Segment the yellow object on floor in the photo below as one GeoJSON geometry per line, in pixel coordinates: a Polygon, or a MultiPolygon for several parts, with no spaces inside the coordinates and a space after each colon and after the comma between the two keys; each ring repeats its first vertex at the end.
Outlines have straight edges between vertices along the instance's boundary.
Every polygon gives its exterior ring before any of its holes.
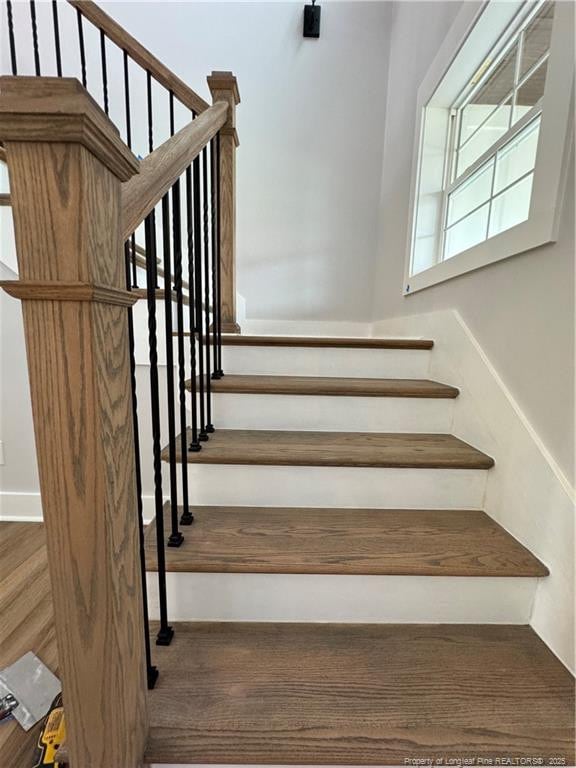
{"type": "Polygon", "coordinates": [[[36,750],[33,768],[42,768],[46,766],[50,766],[63,768],[63,764],[56,762],[56,755],[59,748],[63,743],[65,739],[65,722],[61,696],[58,696],[53,703],[52,707],[46,718],[38,743],[36,750]]]}

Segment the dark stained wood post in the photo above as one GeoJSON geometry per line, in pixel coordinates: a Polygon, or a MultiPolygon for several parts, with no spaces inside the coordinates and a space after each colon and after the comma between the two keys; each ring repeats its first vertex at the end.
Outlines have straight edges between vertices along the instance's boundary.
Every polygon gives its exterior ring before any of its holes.
{"type": "Polygon", "coordinates": [[[125,289],[121,231],[121,184],[138,171],[138,162],[122,142],[114,126],[74,78],[2,77],[0,81],[0,138],[7,152],[20,279],[2,287],[22,302],[36,442],[68,736],[67,745],[72,768],[139,768],[142,764],[147,732],[146,672],[144,652],[141,581],[139,558],[127,314],[133,298],[125,289]]]}

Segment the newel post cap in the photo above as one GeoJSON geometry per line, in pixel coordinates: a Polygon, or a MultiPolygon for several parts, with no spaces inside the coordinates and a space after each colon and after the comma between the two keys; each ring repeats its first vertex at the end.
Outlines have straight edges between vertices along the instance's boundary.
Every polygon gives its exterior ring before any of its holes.
{"type": "Polygon", "coordinates": [[[240,96],[236,77],[232,72],[226,71],[213,71],[207,78],[208,85],[213,98],[216,92],[229,91],[232,95],[234,100],[234,104],[237,105],[240,103],[240,96]]]}
{"type": "Polygon", "coordinates": [[[2,76],[0,80],[0,141],[7,143],[33,142],[76,143],[83,145],[105,165],[120,181],[126,181],[139,171],[139,162],[121,139],[118,130],[78,80],[74,78],[2,76]]]}
{"type": "Polygon", "coordinates": [[[239,147],[239,142],[236,127],[235,107],[240,103],[240,96],[236,78],[232,72],[224,71],[213,71],[207,78],[208,85],[211,92],[213,103],[220,101],[226,101],[229,106],[227,121],[221,130],[221,134],[232,136],[236,147],[239,147]]]}

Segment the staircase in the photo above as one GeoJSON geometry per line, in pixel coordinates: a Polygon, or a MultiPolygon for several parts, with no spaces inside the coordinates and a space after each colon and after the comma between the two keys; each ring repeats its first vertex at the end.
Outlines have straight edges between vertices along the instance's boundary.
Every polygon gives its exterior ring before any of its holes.
{"type": "MultiPolygon", "coordinates": [[[[573,760],[572,678],[527,625],[537,579],[549,575],[546,567],[481,509],[485,479],[495,460],[449,433],[456,388],[425,378],[433,341],[244,336],[224,337],[226,375],[214,384],[214,414],[220,427],[200,452],[188,454],[195,522],[181,547],[166,550],[168,593],[177,619],[175,644],[159,651],[158,659],[166,673],[150,696],[152,719],[147,755],[150,763],[358,765],[396,765],[415,760],[494,760],[502,754],[525,758],[543,754],[573,760]]],[[[153,606],[157,556],[153,524],[146,533],[146,557],[153,606]]]]}
{"type": "Polygon", "coordinates": [[[575,757],[573,677],[529,626],[536,585],[556,575],[484,510],[487,476],[504,469],[505,457],[489,455],[452,432],[457,387],[430,379],[433,339],[241,335],[235,308],[235,182],[237,79],[228,71],[208,76],[211,106],[90,0],[50,4],[56,75],[46,76],[37,27],[47,7],[29,3],[33,50],[17,43],[21,10],[6,2],[12,76],[0,77],[0,157],[10,168],[10,190],[2,200],[13,209],[19,277],[1,286],[22,303],[44,519],[52,593],[68,738],[59,756],[73,768],[139,768],[148,765],[569,765],[575,757]],[[66,12],[78,34],[80,71],[64,77],[59,28],[66,12]],[[87,93],[96,69],[83,40],[87,24],[99,40],[97,95],[87,93]],[[144,527],[145,483],[153,488],[154,520],[144,527]],[[21,65],[27,54],[35,75],[23,77],[21,65]],[[122,53],[113,72],[112,45],[122,53]]]}

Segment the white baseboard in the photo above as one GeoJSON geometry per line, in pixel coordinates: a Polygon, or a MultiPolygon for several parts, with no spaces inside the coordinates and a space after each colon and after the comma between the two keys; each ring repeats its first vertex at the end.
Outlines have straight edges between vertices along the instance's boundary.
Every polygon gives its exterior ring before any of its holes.
{"type": "Polygon", "coordinates": [[[0,492],[0,521],[21,522],[42,522],[43,518],[40,494],[37,492],[0,492]]]}
{"type": "MultiPolygon", "coordinates": [[[[0,492],[0,522],[43,522],[42,506],[40,493],[30,492],[0,492]]],[[[143,512],[145,525],[147,524],[154,518],[155,512],[155,500],[153,495],[145,495],[143,498],[143,512]]]]}
{"type": "Polygon", "coordinates": [[[530,623],[533,628],[567,667],[574,671],[574,552],[575,530],[574,490],[467,325],[456,311],[445,310],[414,316],[395,318],[374,323],[374,335],[421,335],[434,339],[435,345],[430,365],[430,377],[460,387],[461,394],[455,402],[453,428],[454,434],[495,457],[496,465],[488,474],[484,509],[549,567],[551,575],[539,581],[530,623]]]}

